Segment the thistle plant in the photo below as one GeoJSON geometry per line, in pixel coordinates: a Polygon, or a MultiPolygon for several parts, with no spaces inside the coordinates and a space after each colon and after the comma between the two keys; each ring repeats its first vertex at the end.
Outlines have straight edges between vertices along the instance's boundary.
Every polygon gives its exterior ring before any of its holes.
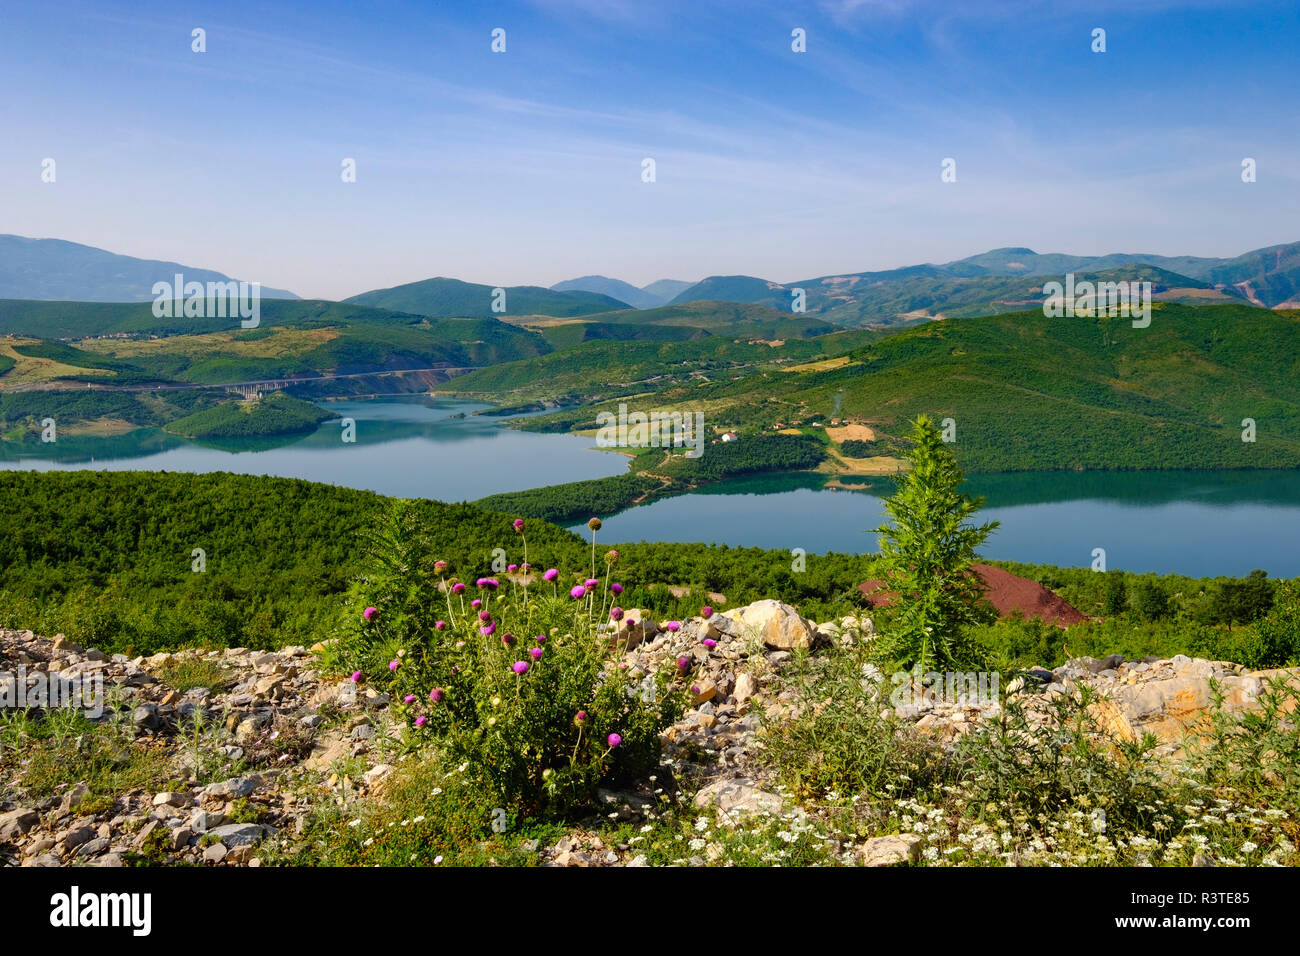
{"type": "MultiPolygon", "coordinates": [[[[495,577],[476,577],[471,584],[448,578],[446,562],[429,562],[431,573],[424,579],[384,556],[378,556],[356,587],[341,641],[345,671],[356,668],[372,686],[389,693],[394,711],[406,724],[409,745],[436,748],[447,760],[459,764],[502,804],[527,815],[557,813],[589,803],[598,787],[648,774],[659,764],[659,733],[682,715],[687,700],[683,677],[671,668],[650,676],[654,693],[644,696],[641,679],[618,666],[617,651],[605,630],[608,587],[594,577],[566,592],[540,596],[504,588],[495,577]],[[398,583],[387,579],[394,572],[414,579],[398,583]],[[409,603],[386,606],[384,596],[409,603]],[[367,618],[356,610],[361,606],[375,611],[367,618]]],[[[395,540],[419,530],[402,527],[376,535],[388,547],[407,548],[395,540]]],[[[560,572],[551,568],[543,577],[554,582],[560,572]]]]}

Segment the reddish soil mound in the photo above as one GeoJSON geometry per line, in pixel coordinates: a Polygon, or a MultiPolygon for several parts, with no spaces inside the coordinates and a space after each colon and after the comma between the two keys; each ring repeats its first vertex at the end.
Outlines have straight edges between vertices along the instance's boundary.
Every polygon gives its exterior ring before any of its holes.
{"type": "MultiPolygon", "coordinates": [[[[971,568],[979,575],[985,591],[985,597],[1003,618],[1010,617],[1018,610],[1027,618],[1035,618],[1064,627],[1083,622],[1088,618],[1061,598],[1032,580],[1017,576],[997,567],[975,563],[971,568]]],[[[896,601],[897,593],[880,590],[884,583],[875,579],[861,582],[859,588],[875,607],[888,607],[896,601]]]]}

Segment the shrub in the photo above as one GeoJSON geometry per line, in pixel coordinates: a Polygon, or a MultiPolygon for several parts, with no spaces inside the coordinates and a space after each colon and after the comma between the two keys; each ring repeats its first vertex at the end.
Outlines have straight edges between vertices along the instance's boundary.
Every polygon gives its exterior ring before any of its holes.
{"type": "Polygon", "coordinates": [[[873,686],[864,674],[865,652],[844,652],[822,657],[804,656],[787,678],[799,701],[808,702],[793,717],[766,720],[758,759],[776,771],[779,781],[799,797],[822,797],[829,793],[889,795],[897,796],[926,790],[942,782],[950,764],[942,748],[894,715],[888,700],[889,683],[873,686]]]}
{"type": "Polygon", "coordinates": [[[1271,609],[1252,626],[1262,646],[1258,666],[1279,666],[1300,660],[1300,583],[1293,580],[1280,584],[1277,589],[1271,609]]]}
{"type": "Polygon", "coordinates": [[[1193,740],[1189,744],[1196,779],[1215,792],[1295,813],[1300,810],[1300,724],[1294,716],[1300,709],[1300,685],[1280,674],[1266,681],[1258,699],[1259,708],[1234,717],[1222,709],[1224,696],[1220,687],[1212,682],[1213,708],[1210,731],[1203,740],[1193,740]]]}
{"type": "Polygon", "coordinates": [[[1136,743],[1112,738],[1103,733],[1091,708],[1094,693],[1084,684],[1077,695],[1053,694],[1044,699],[1045,721],[1033,721],[1025,706],[1015,697],[1006,698],[999,718],[982,722],[975,731],[963,738],[958,748],[972,805],[992,807],[995,813],[1022,814],[1030,819],[1047,818],[1068,810],[1081,810],[1093,819],[1100,833],[1170,833],[1169,821],[1179,816],[1154,760],[1155,738],[1149,734],[1136,743]]]}

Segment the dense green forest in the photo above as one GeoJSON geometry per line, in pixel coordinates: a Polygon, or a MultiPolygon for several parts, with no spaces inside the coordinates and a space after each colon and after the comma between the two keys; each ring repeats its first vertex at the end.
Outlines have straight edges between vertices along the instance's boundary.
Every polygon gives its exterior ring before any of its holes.
{"type": "Polygon", "coordinates": [[[167,425],[165,431],[191,439],[244,438],[295,434],[313,431],[322,422],[339,416],[335,413],[326,411],[311,403],[276,392],[254,401],[226,402],[182,418],[167,425]]]}
{"type": "MultiPolygon", "coordinates": [[[[348,582],[358,572],[359,536],[391,503],[372,493],[295,480],[235,475],[110,472],[0,472],[0,496],[7,504],[0,518],[0,626],[29,628],[47,634],[61,633],[105,649],[142,653],[189,644],[266,647],[319,641],[332,633],[348,582]],[[199,548],[204,551],[205,571],[192,570],[199,548]]],[[[706,590],[724,590],[732,604],[774,595],[806,605],[807,612],[856,607],[854,585],[867,574],[870,559],[854,555],[809,556],[810,573],[794,574],[785,552],[672,544],[620,545],[619,581],[625,586],[624,603],[679,617],[698,612],[706,590]],[[695,596],[674,598],[669,585],[695,586],[695,596]]],[[[490,571],[494,549],[503,548],[518,562],[520,542],[507,517],[472,505],[419,500],[412,504],[455,574],[468,579],[490,571]]],[[[528,522],[528,556],[536,566],[558,566],[570,580],[588,575],[589,542],[544,521],[528,522]]]]}
{"type": "MultiPolygon", "coordinates": [[[[105,650],[139,654],[188,645],[270,647],[313,643],[335,633],[348,584],[359,572],[359,539],[394,502],[372,493],[290,479],[217,474],[73,471],[0,473],[0,626],[62,634],[105,650]]],[[[1011,571],[1042,580],[1085,612],[1108,619],[1065,631],[1033,621],[1005,621],[983,630],[980,639],[1017,666],[1061,663],[1067,642],[1072,653],[1193,654],[1263,666],[1300,658],[1300,581],[1202,579],[1005,564],[1011,571]]],[[[623,606],[646,608],[668,620],[695,614],[704,603],[733,608],[765,597],[788,601],[816,621],[861,612],[865,603],[856,585],[874,575],[873,554],[808,555],[801,571],[786,551],[672,543],[624,544],[598,536],[598,551],[614,546],[621,552],[614,578],[624,585],[623,606]]],[[[416,500],[410,503],[452,573],[468,580],[490,571],[497,547],[517,563],[521,542],[509,523],[514,515],[491,512],[475,505],[416,500]]],[[[590,566],[589,540],[532,518],[527,526],[529,558],[536,567],[560,567],[562,584],[587,576],[590,566]]]]}
{"type": "Polygon", "coordinates": [[[557,522],[573,521],[592,515],[608,515],[624,509],[642,499],[663,483],[656,479],[638,474],[631,473],[615,476],[564,483],[516,492],[498,493],[479,500],[477,504],[488,509],[557,522]]]}

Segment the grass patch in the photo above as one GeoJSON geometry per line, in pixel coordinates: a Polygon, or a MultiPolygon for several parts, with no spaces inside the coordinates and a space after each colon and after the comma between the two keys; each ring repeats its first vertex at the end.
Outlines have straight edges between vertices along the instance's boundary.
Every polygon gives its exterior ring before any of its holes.
{"type": "Polygon", "coordinates": [[[156,675],[178,693],[184,694],[193,689],[204,688],[219,692],[225,688],[228,678],[225,668],[218,662],[201,658],[183,657],[171,657],[156,669],[156,675]]]}
{"type": "Polygon", "coordinates": [[[134,743],[129,721],[90,721],[77,710],[55,710],[38,719],[25,712],[0,715],[0,765],[17,768],[14,778],[0,781],[0,795],[13,785],[39,797],[50,796],[71,785],[84,782],[91,797],[110,797],[132,789],[149,787],[166,780],[166,761],[163,754],[134,743]]]}

